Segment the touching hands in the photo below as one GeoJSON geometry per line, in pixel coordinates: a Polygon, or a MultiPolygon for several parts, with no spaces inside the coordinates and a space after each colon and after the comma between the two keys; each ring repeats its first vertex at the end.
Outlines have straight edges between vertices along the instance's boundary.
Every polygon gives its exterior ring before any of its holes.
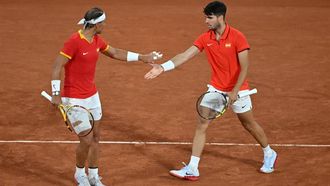
{"type": "Polygon", "coordinates": [[[150,54],[140,55],[140,60],[146,63],[155,63],[153,62],[162,58],[163,54],[160,52],[152,51],[154,52],[148,53],[150,54]]]}
{"type": "Polygon", "coordinates": [[[158,76],[163,72],[164,72],[164,70],[162,66],[158,64],[149,64],[153,67],[149,72],[145,74],[144,78],[147,79],[152,79],[158,76]]]}

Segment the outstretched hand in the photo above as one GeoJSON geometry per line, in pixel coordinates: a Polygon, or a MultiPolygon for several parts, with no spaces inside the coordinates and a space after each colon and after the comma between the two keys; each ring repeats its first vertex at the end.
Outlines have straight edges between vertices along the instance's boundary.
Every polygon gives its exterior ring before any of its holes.
{"type": "Polygon", "coordinates": [[[162,58],[163,54],[160,52],[152,51],[154,52],[148,53],[150,54],[141,55],[141,59],[140,60],[146,63],[155,63],[153,62],[162,58]]]}
{"type": "Polygon", "coordinates": [[[145,74],[144,78],[147,79],[152,79],[160,75],[164,70],[162,66],[158,64],[150,64],[153,68],[147,73],[145,74]]]}

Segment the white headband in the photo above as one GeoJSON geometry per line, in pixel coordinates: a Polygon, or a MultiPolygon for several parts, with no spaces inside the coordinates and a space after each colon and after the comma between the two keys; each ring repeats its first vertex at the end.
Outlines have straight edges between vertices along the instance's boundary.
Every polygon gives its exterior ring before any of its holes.
{"type": "Polygon", "coordinates": [[[106,18],[105,14],[104,12],[101,16],[95,19],[92,19],[88,21],[87,22],[84,18],[79,21],[78,24],[78,25],[90,23],[88,24],[96,24],[101,22],[105,20],[106,18]]]}

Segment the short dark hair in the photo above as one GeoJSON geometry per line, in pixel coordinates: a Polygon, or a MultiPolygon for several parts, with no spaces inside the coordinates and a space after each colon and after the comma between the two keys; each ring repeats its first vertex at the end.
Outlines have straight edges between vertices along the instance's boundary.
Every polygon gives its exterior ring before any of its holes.
{"type": "Polygon", "coordinates": [[[219,16],[223,15],[224,18],[227,10],[227,9],[226,5],[222,2],[218,1],[214,1],[210,3],[204,8],[204,14],[208,16],[212,15],[219,16]]]}
{"type": "MultiPolygon", "coordinates": [[[[95,19],[101,16],[104,12],[103,10],[97,7],[93,7],[95,8],[92,8],[85,13],[84,19],[87,21],[94,19],[95,19]]],[[[85,26],[85,28],[91,28],[95,26],[94,24],[87,23],[85,26]]]]}

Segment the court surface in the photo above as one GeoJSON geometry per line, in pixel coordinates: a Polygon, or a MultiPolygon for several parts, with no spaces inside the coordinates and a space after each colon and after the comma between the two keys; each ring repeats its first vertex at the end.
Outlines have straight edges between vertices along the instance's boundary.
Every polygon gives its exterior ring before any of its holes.
{"type": "MultiPolygon", "coordinates": [[[[330,26],[326,20],[330,15],[330,2],[323,0],[308,1],[304,0],[277,1],[245,0],[226,1],[228,7],[227,22],[245,34],[251,46],[249,79],[251,87],[258,89],[258,94],[252,96],[255,116],[266,132],[270,142],[279,155],[277,170],[268,176],[257,172],[262,164],[262,151],[251,136],[245,131],[231,110],[224,117],[214,122],[208,130],[207,143],[200,165],[201,179],[197,182],[190,182],[177,179],[167,174],[170,169],[181,168],[181,162],[189,161],[196,120],[195,101],[206,88],[210,75],[210,71],[205,54],[201,54],[172,72],[163,74],[156,79],[147,81],[142,77],[150,68],[148,64],[120,62],[101,56],[97,65],[96,81],[103,107],[102,138],[100,165],[100,173],[106,185],[131,186],[149,186],[206,185],[210,186],[227,185],[330,185],[329,175],[330,169],[330,129],[328,113],[330,106],[330,82],[329,69],[330,26]],[[150,142],[144,145],[135,144],[139,142],[150,142]]],[[[75,162],[76,137],[68,132],[52,106],[39,95],[42,90],[50,91],[50,84],[53,61],[67,38],[80,28],[76,24],[88,9],[97,5],[107,12],[107,26],[102,35],[112,46],[142,53],[158,50],[163,52],[166,60],[183,51],[191,45],[198,35],[207,30],[202,12],[203,8],[209,1],[181,0],[154,1],[150,0],[106,0],[94,2],[88,1],[43,1],[39,0],[17,1],[1,0],[0,5],[1,26],[0,33],[1,62],[0,75],[1,114],[0,119],[0,186],[31,185],[37,186],[52,185],[74,185],[73,177],[75,162]]]]}

